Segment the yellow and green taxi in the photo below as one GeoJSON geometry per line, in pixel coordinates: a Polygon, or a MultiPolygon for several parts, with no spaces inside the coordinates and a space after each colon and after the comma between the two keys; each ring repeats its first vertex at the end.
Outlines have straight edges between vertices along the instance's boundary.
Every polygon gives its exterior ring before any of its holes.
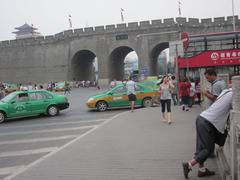
{"type": "Polygon", "coordinates": [[[65,81],[61,82],[63,81],[56,83],[54,89],[56,92],[64,91],[65,89],[65,81]]]}
{"type": "Polygon", "coordinates": [[[46,90],[32,90],[28,91],[18,91],[11,93],[2,99],[0,101],[0,123],[1,123],[6,119],[21,117],[32,116],[42,114],[46,114],[50,116],[55,116],[59,114],[59,111],[65,109],[69,107],[69,103],[67,98],[63,95],[58,95],[50,92],[46,90]]]}
{"type": "Polygon", "coordinates": [[[8,95],[10,93],[18,90],[18,85],[16,84],[5,84],[5,91],[8,95]]]}
{"type": "Polygon", "coordinates": [[[160,84],[160,80],[153,80],[149,79],[151,80],[146,80],[142,82],[141,83],[146,86],[150,87],[156,90],[159,90],[160,84]]]}
{"type": "MultiPolygon", "coordinates": [[[[113,88],[108,91],[97,94],[89,97],[89,98],[86,103],[87,107],[89,108],[96,109],[100,111],[104,111],[108,109],[109,108],[124,107],[129,106],[127,91],[125,84],[122,83],[117,85],[113,88]]],[[[140,106],[147,107],[152,106],[152,100],[158,93],[159,92],[155,90],[140,83],[137,83],[136,94],[137,99],[135,103],[136,106],[140,106]]]]}

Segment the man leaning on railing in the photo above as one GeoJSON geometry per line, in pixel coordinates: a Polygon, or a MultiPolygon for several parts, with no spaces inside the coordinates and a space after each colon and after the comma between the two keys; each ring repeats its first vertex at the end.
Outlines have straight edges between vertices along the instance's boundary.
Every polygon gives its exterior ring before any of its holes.
{"type": "Polygon", "coordinates": [[[196,145],[196,150],[194,158],[186,162],[182,162],[183,171],[185,178],[188,178],[188,174],[192,169],[192,167],[198,164],[199,166],[198,173],[198,177],[212,176],[216,173],[207,169],[204,165],[205,161],[209,158],[214,149],[215,144],[223,146],[225,142],[227,134],[226,129],[227,120],[229,119],[230,111],[232,108],[232,101],[233,97],[232,88],[222,90],[222,93],[218,96],[216,100],[209,108],[205,110],[197,117],[196,122],[196,132],[197,136],[196,145]]]}

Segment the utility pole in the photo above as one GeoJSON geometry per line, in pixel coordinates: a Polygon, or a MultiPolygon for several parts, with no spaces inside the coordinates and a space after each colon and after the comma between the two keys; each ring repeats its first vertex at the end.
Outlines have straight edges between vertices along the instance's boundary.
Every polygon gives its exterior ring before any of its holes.
{"type": "Polygon", "coordinates": [[[233,20],[233,30],[235,33],[235,19],[234,6],[234,0],[232,0],[232,6],[233,20]]]}

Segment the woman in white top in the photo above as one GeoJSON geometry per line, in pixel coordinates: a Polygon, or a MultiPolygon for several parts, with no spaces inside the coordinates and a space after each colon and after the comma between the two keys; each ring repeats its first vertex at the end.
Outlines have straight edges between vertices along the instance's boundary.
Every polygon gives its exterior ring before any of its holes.
{"type": "Polygon", "coordinates": [[[170,124],[172,123],[171,116],[171,92],[174,87],[174,86],[169,79],[169,77],[168,76],[164,76],[162,80],[162,84],[161,82],[160,87],[159,89],[160,93],[161,109],[162,111],[163,122],[168,122],[168,124],[170,124]],[[167,104],[167,114],[165,111],[165,107],[167,104]]]}

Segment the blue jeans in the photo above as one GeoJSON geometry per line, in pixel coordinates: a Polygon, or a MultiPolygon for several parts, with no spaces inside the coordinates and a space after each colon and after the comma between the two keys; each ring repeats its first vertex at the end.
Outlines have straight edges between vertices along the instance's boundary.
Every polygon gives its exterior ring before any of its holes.
{"type": "Polygon", "coordinates": [[[177,93],[173,93],[171,94],[174,105],[177,105],[179,100],[178,99],[178,94],[177,93]]]}

